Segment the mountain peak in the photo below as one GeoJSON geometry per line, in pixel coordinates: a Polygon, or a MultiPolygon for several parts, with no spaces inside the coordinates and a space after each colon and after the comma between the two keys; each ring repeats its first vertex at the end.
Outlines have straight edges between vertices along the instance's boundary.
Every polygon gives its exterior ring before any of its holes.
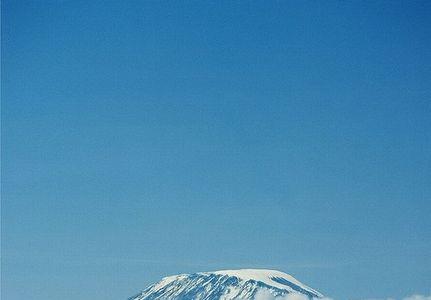
{"type": "Polygon", "coordinates": [[[290,275],[280,271],[263,269],[240,269],[238,270],[224,270],[209,272],[202,272],[190,274],[183,274],[165,277],[160,281],[152,285],[134,297],[128,298],[131,300],[168,300],[172,299],[181,300],[187,300],[191,299],[200,300],[231,300],[235,299],[248,300],[254,299],[257,293],[263,291],[268,292],[276,297],[286,295],[290,293],[297,293],[305,295],[310,299],[324,297],[320,293],[302,283],[290,275]]]}

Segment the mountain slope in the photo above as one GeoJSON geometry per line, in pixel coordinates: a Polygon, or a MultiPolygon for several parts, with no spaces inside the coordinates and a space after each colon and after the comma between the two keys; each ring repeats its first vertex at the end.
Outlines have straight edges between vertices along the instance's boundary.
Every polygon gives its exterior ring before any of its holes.
{"type": "Polygon", "coordinates": [[[303,284],[291,276],[282,272],[273,270],[253,269],[244,269],[240,270],[228,270],[176,275],[163,278],[160,282],[152,285],[137,295],[128,299],[131,300],[208,300],[253,300],[258,292],[268,292],[275,296],[282,296],[292,293],[298,293],[306,295],[310,299],[323,297],[320,293],[303,284]]]}

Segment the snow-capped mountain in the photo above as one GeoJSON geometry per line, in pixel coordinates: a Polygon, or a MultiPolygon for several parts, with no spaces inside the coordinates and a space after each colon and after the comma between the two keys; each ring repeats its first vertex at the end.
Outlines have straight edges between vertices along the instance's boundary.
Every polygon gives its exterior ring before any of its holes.
{"type": "Polygon", "coordinates": [[[310,299],[315,298],[323,298],[322,294],[300,282],[292,276],[282,272],[273,270],[253,269],[242,269],[240,270],[227,270],[211,272],[205,272],[190,274],[184,274],[166,277],[159,282],[150,286],[140,293],[134,296],[129,298],[129,300],[213,300],[250,300],[255,299],[257,294],[264,293],[273,295],[275,297],[284,296],[290,293],[297,293],[305,295],[310,299]]]}

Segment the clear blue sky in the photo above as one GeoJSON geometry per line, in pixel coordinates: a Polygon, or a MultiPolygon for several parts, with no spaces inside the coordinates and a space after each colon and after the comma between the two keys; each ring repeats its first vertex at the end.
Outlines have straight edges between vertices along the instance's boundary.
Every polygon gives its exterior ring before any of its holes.
{"type": "Polygon", "coordinates": [[[431,276],[431,2],[427,1],[135,1],[2,1],[2,286],[3,299],[123,300],[164,275],[229,268],[256,267],[281,269],[338,300],[430,293],[431,276]]]}

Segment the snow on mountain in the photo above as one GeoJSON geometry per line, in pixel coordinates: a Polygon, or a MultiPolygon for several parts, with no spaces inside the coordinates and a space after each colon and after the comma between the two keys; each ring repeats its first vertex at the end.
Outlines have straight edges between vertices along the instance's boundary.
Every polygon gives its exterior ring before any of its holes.
{"type": "Polygon", "coordinates": [[[274,270],[254,269],[243,269],[239,270],[227,270],[189,274],[183,274],[166,277],[159,282],[150,286],[140,293],[128,299],[131,300],[235,300],[250,300],[255,299],[256,294],[263,292],[271,294],[275,297],[284,296],[291,293],[296,293],[306,295],[309,299],[316,298],[323,298],[322,294],[300,282],[292,276],[282,272],[274,270]]]}

